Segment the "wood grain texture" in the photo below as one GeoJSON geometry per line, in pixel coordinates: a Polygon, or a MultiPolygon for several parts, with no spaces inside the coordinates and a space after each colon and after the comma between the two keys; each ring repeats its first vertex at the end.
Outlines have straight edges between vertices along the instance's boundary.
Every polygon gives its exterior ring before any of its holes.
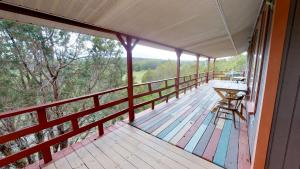
{"type": "MultiPolygon", "coordinates": [[[[218,119],[216,125],[213,124],[215,113],[211,112],[212,108],[220,98],[216,92],[215,92],[212,87],[214,83],[212,80],[212,83],[206,86],[201,86],[192,92],[197,94],[184,95],[179,100],[175,100],[176,103],[172,103],[172,106],[168,106],[165,103],[166,109],[160,108],[161,112],[157,111],[145,111],[144,115],[139,117],[140,121],[139,125],[133,125],[138,128],[178,147],[183,149],[188,152],[210,161],[223,167],[231,169],[238,169],[238,162],[240,151],[249,151],[249,147],[248,143],[244,144],[239,144],[240,136],[239,118],[236,118],[237,129],[234,128],[231,120],[218,119]],[[153,112],[157,114],[151,120],[148,115],[153,112]],[[146,129],[140,126],[148,127],[146,125],[152,125],[150,128],[146,129]],[[143,116],[148,119],[142,123],[143,116]]],[[[232,118],[231,114],[226,116],[232,118]]],[[[225,117],[223,113],[220,117],[225,117]]],[[[248,139],[247,135],[243,136],[248,139]]],[[[240,153],[243,155],[246,153],[240,153]]]]}

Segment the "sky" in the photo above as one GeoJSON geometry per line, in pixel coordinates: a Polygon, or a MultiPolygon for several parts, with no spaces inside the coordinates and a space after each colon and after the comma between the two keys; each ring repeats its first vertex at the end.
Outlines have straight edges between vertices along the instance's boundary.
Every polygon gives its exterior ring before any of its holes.
{"type": "MultiPolygon", "coordinates": [[[[133,50],[133,57],[136,58],[144,58],[153,59],[172,60],[176,60],[177,58],[175,51],[168,50],[155,48],[138,44],[137,44],[133,50]]],[[[183,61],[196,61],[196,57],[195,55],[187,54],[183,53],[180,59],[183,61]]],[[[73,43],[75,42],[78,34],[76,33],[72,33],[71,36],[70,42],[73,43]]],[[[126,51],[123,47],[123,53],[122,57],[126,57],[126,51]]],[[[204,57],[200,57],[200,61],[203,61],[208,59],[204,57]]],[[[90,47],[93,45],[90,43],[86,43],[86,45],[90,47]]]]}
{"type": "MultiPolygon", "coordinates": [[[[133,50],[133,57],[140,58],[146,58],[157,59],[172,60],[176,60],[177,58],[175,51],[174,49],[174,51],[159,49],[151,47],[141,45],[137,44],[133,50]]],[[[196,56],[194,55],[185,54],[183,53],[181,57],[181,60],[193,61],[196,60],[196,56]]],[[[200,60],[206,60],[206,58],[201,58],[200,56],[200,60]]],[[[125,52],[124,52],[125,54],[127,53],[125,52]]]]}

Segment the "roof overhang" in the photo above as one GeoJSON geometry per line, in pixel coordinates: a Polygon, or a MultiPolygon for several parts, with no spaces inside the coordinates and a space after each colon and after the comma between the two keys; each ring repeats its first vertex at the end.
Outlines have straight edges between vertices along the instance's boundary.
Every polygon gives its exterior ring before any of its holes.
{"type": "Polygon", "coordinates": [[[181,49],[186,53],[195,54],[215,58],[235,55],[242,52],[246,51],[260,8],[262,0],[177,0],[159,0],[155,1],[141,0],[52,0],[48,1],[36,0],[4,0],[0,2],[0,17],[2,18],[15,20],[21,22],[37,24],[89,34],[113,39],[117,39],[115,34],[118,33],[140,39],[139,43],[149,46],[164,49],[174,50],[174,48],[181,49]]]}

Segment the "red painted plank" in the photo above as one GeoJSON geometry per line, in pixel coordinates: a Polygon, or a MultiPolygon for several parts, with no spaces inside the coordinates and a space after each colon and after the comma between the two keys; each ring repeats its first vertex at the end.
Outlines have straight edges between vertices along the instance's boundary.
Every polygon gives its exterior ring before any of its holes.
{"type": "Polygon", "coordinates": [[[208,159],[206,160],[212,161],[213,158],[218,144],[220,138],[221,132],[222,130],[218,128],[215,128],[215,129],[209,143],[208,144],[203,155],[203,158],[208,159]]]}
{"type": "Polygon", "coordinates": [[[250,156],[249,147],[247,126],[246,122],[241,120],[240,125],[240,129],[239,146],[238,163],[238,168],[249,169],[251,165],[250,162],[250,156]]]}

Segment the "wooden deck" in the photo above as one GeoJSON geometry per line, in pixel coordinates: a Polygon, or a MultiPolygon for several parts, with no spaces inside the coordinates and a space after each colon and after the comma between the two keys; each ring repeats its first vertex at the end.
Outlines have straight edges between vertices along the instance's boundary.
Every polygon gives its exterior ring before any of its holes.
{"type": "Polygon", "coordinates": [[[118,168],[131,169],[136,168],[145,169],[149,168],[166,169],[186,169],[190,168],[209,169],[216,169],[221,167],[202,159],[183,150],[167,143],[133,127],[123,122],[121,122],[105,130],[105,135],[99,138],[91,137],[75,144],[53,155],[53,160],[45,166],[42,162],[26,167],[30,168],[67,169],[77,168],[84,169],[92,168],[95,169],[107,169],[118,168]]]}
{"type": "Polygon", "coordinates": [[[134,126],[160,139],[177,146],[188,152],[203,158],[225,168],[234,169],[245,169],[250,168],[250,160],[248,139],[247,122],[237,118],[237,129],[234,128],[232,120],[227,120],[221,119],[217,121],[216,125],[213,124],[215,113],[211,112],[211,109],[220,98],[212,87],[214,83],[220,83],[220,81],[212,81],[207,85],[202,86],[182,96],[178,100],[174,99],[168,103],[164,103],[158,106],[153,110],[147,110],[138,114],[136,120],[131,124],[134,126]]]}

